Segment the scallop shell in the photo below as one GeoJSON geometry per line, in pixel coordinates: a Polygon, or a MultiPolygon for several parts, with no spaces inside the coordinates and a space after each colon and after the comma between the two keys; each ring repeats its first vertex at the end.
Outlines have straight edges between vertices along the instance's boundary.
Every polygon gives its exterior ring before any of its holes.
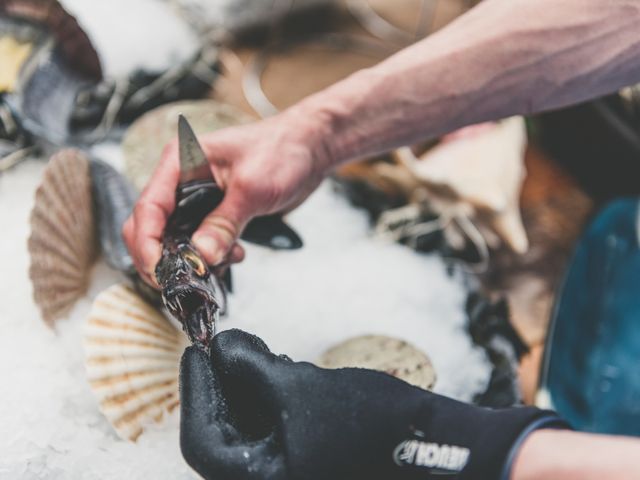
{"type": "Polygon", "coordinates": [[[72,15],[67,12],[57,0],[0,0],[0,15],[5,17],[26,20],[31,23],[44,26],[55,39],[62,51],[65,59],[74,70],[93,80],[99,80],[103,77],[98,55],[89,38],[72,15]]]}
{"type": "Polygon", "coordinates": [[[176,126],[179,113],[184,115],[197,135],[222,128],[249,122],[251,118],[236,108],[213,100],[200,100],[198,101],[185,101],[168,104],[155,109],[147,113],[134,122],[127,131],[122,144],[124,156],[124,173],[138,190],[142,190],[148,181],[161,156],[164,146],[176,136],[176,126]]]}
{"type": "Polygon", "coordinates": [[[436,373],[431,361],[427,355],[406,341],[381,335],[365,335],[349,339],[329,349],[321,355],[316,364],[325,368],[343,368],[348,367],[365,368],[382,371],[423,389],[431,390],[436,383],[436,373]]]}
{"type": "Polygon", "coordinates": [[[41,311],[43,319],[50,325],[57,319],[66,314],[71,307],[86,291],[88,285],[90,269],[96,258],[98,251],[92,204],[92,192],[88,158],[76,150],[69,149],[61,151],[52,157],[44,172],[42,181],[35,194],[35,203],[30,216],[31,234],[27,244],[30,255],[30,276],[33,288],[34,298],[41,311]]]}
{"type": "Polygon", "coordinates": [[[121,438],[135,441],[143,432],[146,426],[161,421],[165,412],[169,412],[179,405],[178,374],[180,357],[187,344],[185,336],[178,330],[157,310],[145,302],[130,287],[120,284],[111,287],[99,294],[92,307],[86,326],[84,341],[88,381],[99,402],[99,408],[121,438]]]}

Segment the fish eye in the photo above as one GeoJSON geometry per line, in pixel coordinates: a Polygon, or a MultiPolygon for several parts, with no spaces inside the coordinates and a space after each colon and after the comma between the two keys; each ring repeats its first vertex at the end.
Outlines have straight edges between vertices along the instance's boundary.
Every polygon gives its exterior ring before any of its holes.
{"type": "Polygon", "coordinates": [[[187,262],[194,270],[197,275],[201,277],[205,276],[207,271],[206,266],[202,260],[195,252],[188,251],[184,253],[184,257],[187,262]]]}

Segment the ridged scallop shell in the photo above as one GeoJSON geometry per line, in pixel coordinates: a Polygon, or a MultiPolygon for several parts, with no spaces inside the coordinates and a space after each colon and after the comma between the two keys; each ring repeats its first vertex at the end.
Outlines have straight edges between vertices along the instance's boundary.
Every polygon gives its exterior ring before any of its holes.
{"type": "Polygon", "coordinates": [[[321,355],[316,364],[325,368],[343,368],[347,367],[364,368],[382,371],[423,389],[431,390],[436,383],[436,373],[431,361],[427,355],[406,341],[381,335],[365,335],[349,339],[329,349],[321,355]]]}
{"type": "Polygon", "coordinates": [[[35,302],[39,306],[43,319],[50,324],[67,313],[76,300],[86,293],[91,267],[97,256],[98,251],[92,204],[92,192],[88,158],[76,150],[69,149],[61,151],[52,157],[44,172],[42,181],[35,194],[35,202],[30,216],[31,233],[28,243],[30,258],[30,274],[35,302]]]}
{"type": "Polygon", "coordinates": [[[149,424],[160,422],[165,414],[179,405],[178,374],[180,357],[187,344],[186,337],[179,331],[157,310],[145,302],[128,286],[119,283],[100,293],[94,302],[86,326],[84,341],[88,381],[99,402],[99,408],[121,438],[135,441],[149,424]]]}
{"type": "Polygon", "coordinates": [[[94,80],[99,80],[103,77],[98,55],[89,38],[72,15],[67,12],[57,0],[0,0],[0,15],[5,17],[21,19],[45,27],[54,38],[64,54],[64,58],[74,70],[94,80]]]}
{"type": "Polygon", "coordinates": [[[176,102],[159,107],[147,113],[134,122],[127,131],[122,144],[124,159],[124,173],[138,190],[142,190],[151,176],[161,156],[164,146],[176,136],[176,126],[179,113],[184,115],[197,135],[213,131],[222,128],[249,122],[251,118],[234,107],[212,100],[200,100],[176,102]]]}

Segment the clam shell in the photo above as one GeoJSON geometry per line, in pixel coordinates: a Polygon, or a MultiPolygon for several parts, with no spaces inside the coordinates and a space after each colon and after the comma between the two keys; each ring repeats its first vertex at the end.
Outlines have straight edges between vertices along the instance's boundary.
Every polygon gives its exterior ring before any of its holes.
{"type": "Polygon", "coordinates": [[[316,362],[318,366],[326,368],[342,368],[349,367],[373,369],[384,372],[418,387],[428,390],[432,389],[436,381],[436,373],[431,361],[427,355],[406,341],[381,335],[365,335],[349,339],[327,350],[316,362]]]}
{"type": "Polygon", "coordinates": [[[77,299],[84,295],[88,285],[90,269],[98,254],[92,204],[91,178],[88,158],[76,150],[68,149],[61,151],[52,157],[44,172],[42,181],[35,194],[35,203],[30,216],[31,233],[28,243],[30,258],[30,267],[29,274],[32,282],[34,298],[41,311],[43,319],[50,324],[68,312],[77,299]]]}
{"type": "Polygon", "coordinates": [[[250,122],[251,118],[236,108],[213,100],[179,101],[155,109],[147,113],[134,122],[128,130],[122,144],[124,156],[124,173],[138,190],[142,190],[148,181],[160,158],[165,145],[176,137],[176,127],[179,114],[184,114],[194,131],[198,135],[226,127],[250,122]]]}
{"type": "Polygon", "coordinates": [[[121,438],[135,441],[149,424],[160,422],[166,412],[173,410],[179,403],[178,374],[180,357],[187,344],[185,336],[172,325],[160,312],[145,302],[128,286],[120,284],[111,287],[99,294],[92,307],[85,330],[84,343],[88,381],[99,402],[99,408],[121,438]]]}
{"type": "Polygon", "coordinates": [[[93,80],[99,80],[103,77],[98,55],[89,38],[72,15],[67,12],[57,0],[0,0],[0,16],[24,20],[43,27],[53,36],[63,53],[65,59],[74,71],[76,71],[93,80]]]}

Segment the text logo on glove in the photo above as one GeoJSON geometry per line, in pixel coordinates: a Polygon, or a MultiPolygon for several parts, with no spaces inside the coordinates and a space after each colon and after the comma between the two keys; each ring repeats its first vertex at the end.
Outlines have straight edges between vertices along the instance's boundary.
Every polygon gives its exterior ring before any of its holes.
{"type": "Polygon", "coordinates": [[[394,449],[393,456],[394,461],[398,466],[409,465],[434,469],[439,473],[449,473],[454,474],[460,472],[466,465],[468,461],[470,453],[469,449],[461,447],[434,443],[428,443],[417,440],[407,440],[402,442],[394,449]]]}

